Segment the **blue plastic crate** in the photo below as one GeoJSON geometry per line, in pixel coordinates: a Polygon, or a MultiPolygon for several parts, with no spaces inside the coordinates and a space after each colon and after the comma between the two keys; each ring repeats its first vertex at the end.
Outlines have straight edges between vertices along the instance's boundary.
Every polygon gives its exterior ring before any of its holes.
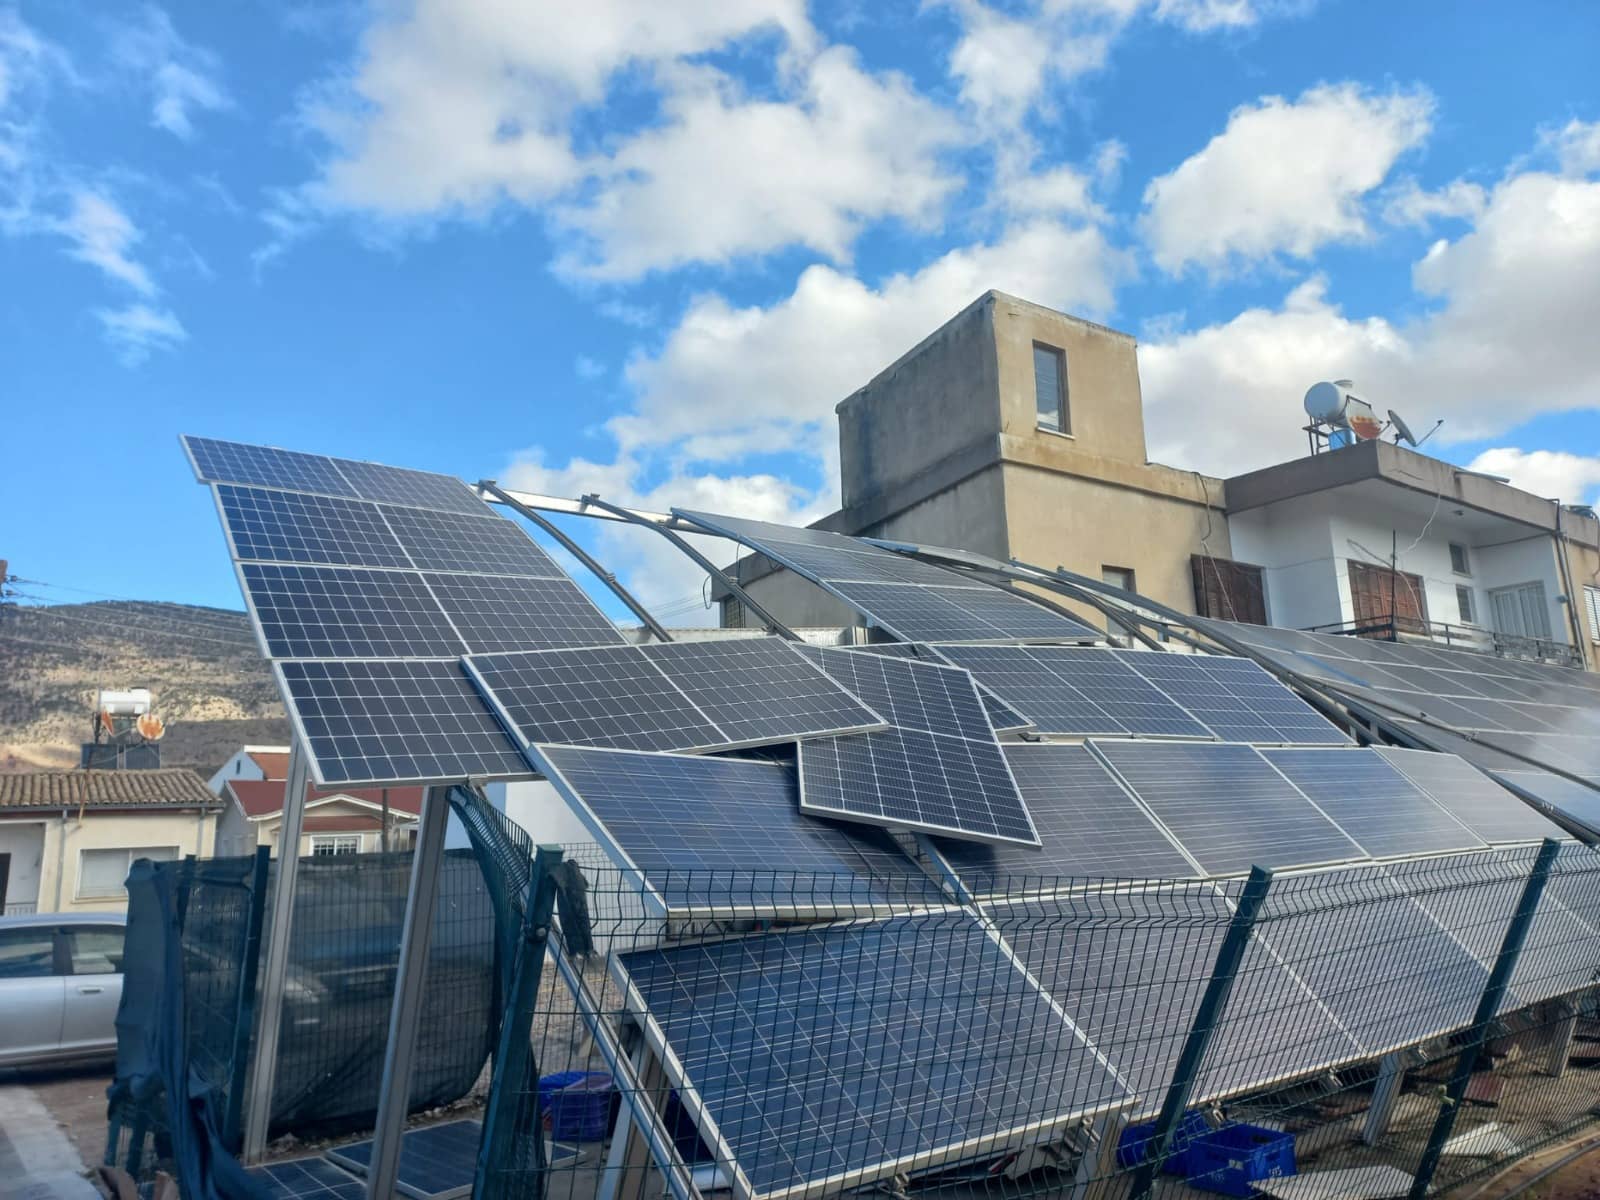
{"type": "Polygon", "coordinates": [[[610,1075],[604,1072],[567,1071],[543,1077],[539,1083],[539,1097],[553,1138],[562,1141],[594,1142],[604,1140],[610,1129],[615,1102],[619,1098],[610,1075]]]}
{"type": "MultiPolygon", "coordinates": [[[[1194,1140],[1211,1133],[1211,1127],[1202,1114],[1189,1110],[1183,1115],[1170,1147],[1168,1156],[1162,1163],[1163,1171],[1170,1174],[1188,1174],[1188,1147],[1194,1140]]],[[[1156,1129],[1156,1121],[1128,1125],[1120,1138],[1117,1153],[1118,1165],[1125,1170],[1137,1167],[1143,1160],[1156,1129]]]]}
{"type": "Polygon", "coordinates": [[[1186,1180],[1192,1187],[1236,1197],[1250,1197],[1256,1194],[1255,1183],[1263,1180],[1297,1174],[1293,1135],[1243,1122],[1223,1126],[1191,1142],[1188,1151],[1189,1169],[1186,1180]]]}

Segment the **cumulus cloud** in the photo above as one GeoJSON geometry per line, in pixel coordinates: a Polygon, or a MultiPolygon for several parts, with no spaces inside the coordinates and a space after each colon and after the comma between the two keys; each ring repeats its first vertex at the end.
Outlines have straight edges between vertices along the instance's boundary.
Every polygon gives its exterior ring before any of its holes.
{"type": "Polygon", "coordinates": [[[166,12],[152,5],[144,8],[138,20],[120,29],[114,38],[113,54],[123,69],[137,76],[150,93],[152,125],[187,141],[194,135],[194,114],[231,108],[232,99],[222,83],[220,59],[211,51],[190,43],[179,34],[166,12]]]}
{"type": "Polygon", "coordinates": [[[1529,451],[1512,447],[1495,447],[1478,454],[1469,465],[1469,469],[1507,477],[1514,486],[1539,496],[1568,503],[1582,503],[1595,500],[1600,489],[1600,456],[1588,456],[1558,451],[1539,450],[1529,451]]]}
{"type": "Polygon", "coordinates": [[[1558,130],[1548,132],[1543,139],[1545,146],[1554,152],[1561,169],[1565,172],[1580,175],[1600,171],[1600,122],[1587,123],[1574,119],[1558,130]]]}
{"type": "Polygon", "coordinates": [[[1481,215],[1486,205],[1487,193],[1481,185],[1462,180],[1453,181],[1435,190],[1425,190],[1413,179],[1408,179],[1395,189],[1385,202],[1382,216],[1388,224],[1425,228],[1442,219],[1474,219],[1481,215]]]}
{"type": "Polygon", "coordinates": [[[1156,263],[1173,274],[1195,265],[1215,271],[1283,254],[1306,260],[1326,243],[1361,239],[1369,234],[1363,200],[1381,185],[1400,156],[1422,142],[1431,127],[1433,100],[1422,89],[1372,94],[1352,82],[1314,87],[1292,102],[1274,95],[1233,111],[1224,130],[1174,170],[1151,181],[1145,192],[1141,227],[1156,263]]]}

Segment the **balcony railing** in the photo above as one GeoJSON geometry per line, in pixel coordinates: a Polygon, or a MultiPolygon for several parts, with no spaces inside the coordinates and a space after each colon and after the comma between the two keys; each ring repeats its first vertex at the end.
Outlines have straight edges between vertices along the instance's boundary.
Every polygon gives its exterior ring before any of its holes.
{"type": "Polygon", "coordinates": [[[1549,639],[1523,637],[1481,628],[1437,622],[1426,622],[1403,616],[1387,616],[1357,621],[1307,627],[1304,631],[1409,643],[1423,643],[1581,669],[1584,664],[1581,652],[1571,645],[1549,639]]]}
{"type": "Polygon", "coordinates": [[[37,902],[6,902],[0,915],[8,916],[31,915],[37,912],[37,902]]]}

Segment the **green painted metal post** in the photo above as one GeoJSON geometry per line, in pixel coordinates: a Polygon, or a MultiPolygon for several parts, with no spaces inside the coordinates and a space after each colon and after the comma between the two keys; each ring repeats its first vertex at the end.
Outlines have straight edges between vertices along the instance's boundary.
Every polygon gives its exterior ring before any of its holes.
{"type": "Polygon", "coordinates": [[[1541,846],[1486,983],[1470,1031],[1470,1039],[1460,1052],[1431,1134],[1415,1174],[1408,1200],[1422,1200],[1427,1194],[1446,1143],[1450,1137],[1468,1085],[1508,986],[1561,844],[1552,839],[1546,839],[1541,846]]]}
{"type": "Polygon", "coordinates": [[[1213,1034],[1224,1012],[1256,922],[1274,876],[1270,870],[1253,867],[1214,962],[1213,968],[1176,1066],[1144,1158],[1136,1170],[1129,1194],[1132,1200],[1145,1200],[1152,1192],[1156,1171],[1169,1153],[1187,1107],[1213,1034]]]}
{"type": "Polygon", "coordinates": [[[509,1163],[504,1158],[517,1139],[517,1115],[519,1095],[527,1090],[537,1096],[538,1064],[531,1049],[531,1028],[551,926],[555,899],[554,869],[564,857],[560,846],[539,845],[534,856],[509,996],[502,1012],[500,1034],[494,1058],[493,1078],[481,1136],[473,1195],[480,1200],[497,1200],[506,1193],[510,1174],[532,1171],[540,1177],[533,1194],[543,1194],[546,1167],[543,1137],[537,1108],[531,1137],[533,1162],[509,1163]]]}

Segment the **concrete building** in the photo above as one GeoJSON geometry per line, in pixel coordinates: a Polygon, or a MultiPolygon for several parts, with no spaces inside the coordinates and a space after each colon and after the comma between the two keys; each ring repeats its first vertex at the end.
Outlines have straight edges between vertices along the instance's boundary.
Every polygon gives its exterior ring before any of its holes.
{"type": "MultiPolygon", "coordinates": [[[[389,850],[408,850],[414,844],[424,791],[419,787],[399,787],[352,790],[311,788],[307,791],[299,855],[336,855],[380,852],[383,847],[383,811],[386,791],[389,810],[389,850]]],[[[282,779],[226,779],[222,792],[222,812],[216,824],[214,853],[218,858],[251,854],[260,845],[271,847],[275,855],[281,851],[282,823],[286,783],[282,779]]]]}
{"type": "MultiPolygon", "coordinates": [[[[1396,617],[1407,635],[1431,634],[1513,652],[1551,650],[1600,665],[1600,527],[1590,516],[1389,443],[1363,442],[1226,480],[1148,462],[1135,340],[1130,336],[991,290],[838,404],[842,507],[815,525],[842,533],[926,541],[1073,571],[1130,588],[1184,612],[1302,628],[1396,617]]],[[[732,572],[755,598],[791,626],[847,625],[857,619],[841,602],[758,556],[745,556],[732,572]]],[[[719,591],[724,626],[755,625],[735,596],[719,591]]],[[[1285,397],[1285,421],[1299,419],[1299,396],[1285,397]]],[[[1308,364],[1308,385],[1325,364],[1308,364]]]]}
{"type": "Polygon", "coordinates": [[[283,745],[246,745],[237,750],[213,775],[206,785],[218,796],[222,795],[224,784],[230,780],[285,780],[287,776],[290,747],[283,745]]]}
{"type": "Polygon", "coordinates": [[[120,910],[127,906],[123,884],[132,862],[140,857],[158,860],[210,855],[220,802],[195,773],[186,769],[45,772],[0,775],[0,910],[6,913],[120,910]]]}

